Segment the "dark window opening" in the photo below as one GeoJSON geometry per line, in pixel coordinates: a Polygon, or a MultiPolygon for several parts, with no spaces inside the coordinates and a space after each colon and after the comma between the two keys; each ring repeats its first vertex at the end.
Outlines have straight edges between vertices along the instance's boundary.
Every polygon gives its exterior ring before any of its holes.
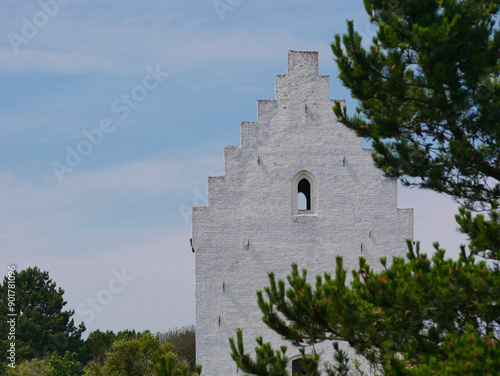
{"type": "Polygon", "coordinates": [[[301,362],[301,360],[300,358],[292,361],[292,374],[296,374],[300,376],[307,376],[307,374],[303,369],[301,362]]]}
{"type": "Polygon", "coordinates": [[[298,210],[311,210],[311,186],[309,182],[306,178],[302,178],[298,184],[298,210]]]}

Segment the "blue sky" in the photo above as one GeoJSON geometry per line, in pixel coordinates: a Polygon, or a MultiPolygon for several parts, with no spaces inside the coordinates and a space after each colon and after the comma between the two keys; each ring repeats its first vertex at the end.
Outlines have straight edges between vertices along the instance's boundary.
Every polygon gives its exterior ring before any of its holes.
{"type": "MultiPolygon", "coordinates": [[[[129,329],[158,331],[194,323],[194,259],[190,247],[190,206],[206,203],[206,176],[223,174],[223,146],[239,144],[239,123],[256,120],[256,100],[274,98],[274,75],[286,73],[287,50],[319,50],[320,74],[331,76],[331,98],[346,99],[350,112],[356,107],[347,90],[340,84],[329,45],[336,33],[346,32],[346,19],[354,19],[356,28],[368,39],[373,33],[361,1],[309,0],[272,1],[250,0],[39,0],[2,0],[0,7],[0,255],[2,275],[13,262],[20,269],[35,265],[49,272],[53,280],[64,289],[68,308],[76,310],[75,322],[85,321],[88,331],[129,329]]],[[[439,240],[446,248],[456,251],[464,239],[455,232],[455,206],[447,197],[420,191],[399,189],[399,207],[415,207],[415,235],[430,253],[432,241],[439,240]]]]}

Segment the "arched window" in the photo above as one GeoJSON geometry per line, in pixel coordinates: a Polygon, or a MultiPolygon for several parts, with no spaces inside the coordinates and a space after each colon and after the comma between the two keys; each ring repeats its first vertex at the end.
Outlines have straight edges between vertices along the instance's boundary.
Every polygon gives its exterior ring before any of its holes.
{"type": "Polygon", "coordinates": [[[311,210],[311,187],[309,181],[305,178],[304,178],[299,181],[298,186],[298,209],[299,211],[304,210],[311,210]]]}
{"type": "Polygon", "coordinates": [[[312,214],[316,214],[316,186],[314,176],[309,172],[304,170],[295,175],[295,176],[292,180],[292,215],[312,214]]]}
{"type": "Polygon", "coordinates": [[[307,374],[303,368],[302,363],[302,355],[295,355],[290,358],[287,365],[287,370],[288,374],[293,375],[303,376],[307,376],[307,374]]]}
{"type": "Polygon", "coordinates": [[[303,369],[301,361],[301,359],[299,358],[292,361],[292,374],[294,375],[296,374],[300,376],[306,376],[307,374],[303,369]]]}

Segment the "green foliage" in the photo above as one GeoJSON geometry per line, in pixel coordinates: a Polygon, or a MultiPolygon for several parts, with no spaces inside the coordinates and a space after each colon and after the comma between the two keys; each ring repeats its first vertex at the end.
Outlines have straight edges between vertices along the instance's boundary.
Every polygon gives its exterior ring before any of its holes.
{"type": "Polygon", "coordinates": [[[173,376],[174,372],[175,364],[178,360],[175,354],[169,353],[165,356],[160,357],[159,362],[154,366],[155,370],[157,376],[173,376]]]}
{"type": "Polygon", "coordinates": [[[468,235],[470,242],[469,247],[472,253],[480,256],[483,258],[491,260],[500,260],[500,214],[498,211],[498,201],[492,201],[492,207],[487,218],[482,214],[480,214],[473,216],[471,211],[465,208],[460,208],[460,214],[456,216],[456,220],[460,227],[461,232],[468,235]]]}
{"type": "MultiPolygon", "coordinates": [[[[77,329],[72,318],[74,310],[62,311],[66,303],[63,298],[64,290],[60,288],[56,288],[56,284],[49,277],[48,272],[42,272],[39,268],[33,267],[14,273],[15,279],[15,309],[17,314],[16,327],[16,362],[19,363],[23,360],[28,360],[34,358],[41,358],[47,354],[54,353],[62,355],[67,351],[73,351],[77,352],[82,345],[81,335],[85,328],[82,322],[77,329]]],[[[7,286],[8,280],[6,275],[0,287],[0,315],[5,318],[8,312],[7,297],[7,286]]],[[[0,349],[4,354],[10,342],[7,338],[8,326],[6,320],[1,320],[0,325],[0,349]]],[[[0,364],[5,362],[5,357],[1,357],[0,364]]]]}
{"type": "MultiPolygon", "coordinates": [[[[175,347],[169,342],[160,344],[157,338],[148,331],[140,332],[133,330],[126,330],[115,333],[111,331],[104,332],[97,330],[90,334],[85,343],[84,351],[89,351],[93,360],[89,362],[84,366],[77,360],[75,353],[66,352],[63,357],[56,354],[47,355],[42,359],[34,359],[22,362],[14,368],[7,368],[6,376],[119,376],[123,375],[146,376],[152,375],[195,376],[201,374],[201,366],[191,366],[187,361],[177,354],[175,347]]],[[[178,339],[189,332],[194,331],[194,327],[187,327],[180,330],[176,329],[163,333],[156,333],[164,339],[169,338],[178,339]]]]}
{"type": "Polygon", "coordinates": [[[161,344],[169,343],[173,345],[175,349],[174,352],[178,355],[181,360],[186,361],[189,365],[191,371],[195,370],[196,351],[195,328],[193,324],[189,326],[185,326],[181,328],[176,328],[163,332],[157,332],[155,336],[161,344]]]}
{"type": "Polygon", "coordinates": [[[60,355],[54,355],[49,358],[48,362],[50,366],[49,376],[81,376],[85,373],[82,366],[77,360],[77,355],[74,353],[66,352],[62,358],[60,355]]]}
{"type": "Polygon", "coordinates": [[[353,376],[379,376],[383,375],[383,371],[380,366],[371,364],[369,373],[364,371],[362,365],[362,364],[359,360],[359,359],[354,358],[352,361],[352,372],[353,376]]]}
{"type": "Polygon", "coordinates": [[[119,331],[115,336],[115,341],[120,340],[133,340],[140,339],[142,336],[147,335],[151,332],[147,331],[141,332],[137,332],[134,330],[130,330],[126,329],[128,330],[119,331]]]}
{"type": "Polygon", "coordinates": [[[81,376],[85,374],[82,365],[78,362],[76,353],[66,352],[62,358],[60,355],[54,354],[47,356],[42,359],[36,359],[36,358],[22,362],[14,368],[9,368],[6,374],[8,376],[81,376]]]}
{"type": "Polygon", "coordinates": [[[347,376],[351,375],[349,364],[349,359],[346,352],[345,352],[339,348],[338,342],[334,342],[333,345],[335,351],[334,356],[335,364],[336,364],[333,368],[332,366],[328,367],[328,374],[331,376],[347,376]]]}
{"type": "Polygon", "coordinates": [[[87,376],[105,376],[105,374],[103,368],[104,368],[103,364],[97,362],[91,361],[85,365],[84,370],[85,371],[84,375],[87,376]]]}
{"type": "Polygon", "coordinates": [[[114,342],[122,340],[135,340],[148,333],[150,331],[141,332],[137,332],[134,330],[124,330],[115,334],[113,331],[109,331],[103,332],[99,330],[96,330],[90,333],[85,343],[85,350],[94,363],[103,363],[106,357],[106,353],[110,350],[114,342]]]}
{"type": "Polygon", "coordinates": [[[48,363],[46,359],[35,359],[28,360],[20,363],[14,368],[8,368],[6,374],[8,376],[50,376],[49,371],[49,367],[48,363]]]}
{"type": "MultiPolygon", "coordinates": [[[[370,19],[378,28],[371,45],[366,49],[352,22],[348,22],[348,34],[336,37],[332,49],[336,57],[341,79],[360,103],[355,116],[349,116],[339,102],[333,110],[344,124],[373,142],[375,163],[388,177],[401,178],[406,185],[418,186],[447,194],[464,204],[456,218],[462,232],[469,237],[469,248],[463,246],[458,260],[447,259],[437,243],[433,257],[420,253],[419,245],[409,241],[407,258],[394,258],[391,263],[382,257],[380,272],[375,272],[362,257],[350,283],[346,284],[346,271],[339,256],[335,275],[317,276],[314,283],[308,282],[306,271],[294,265],[286,281],[276,281],[273,273],[269,273],[269,286],[257,294],[264,323],[294,345],[307,346],[328,340],[334,344],[334,365],[326,368],[327,375],[364,375],[357,360],[352,367],[346,355],[336,344],[337,340],[347,343],[369,362],[378,375],[497,375],[500,368],[500,218],[498,210],[500,195],[500,28],[495,24],[500,11],[500,1],[468,0],[363,0],[370,19]],[[487,214],[478,214],[476,210],[488,210],[487,214]]],[[[259,340],[254,361],[244,350],[241,331],[237,331],[237,343],[230,339],[232,355],[240,369],[255,375],[284,375],[285,355],[259,340]],[[281,366],[274,374],[275,365],[281,366]]],[[[303,368],[309,360],[308,376],[320,375],[313,363],[319,361],[315,356],[303,358],[303,368]]]]}
{"type": "Polygon", "coordinates": [[[201,374],[201,367],[197,366],[195,371],[197,372],[189,373],[189,366],[181,363],[178,356],[172,352],[168,352],[165,356],[161,356],[158,363],[155,364],[154,369],[155,367],[156,376],[195,376],[201,374]]]}
{"type": "Polygon", "coordinates": [[[244,349],[241,329],[237,329],[237,345],[232,337],[229,339],[232,352],[232,357],[235,361],[238,367],[244,371],[254,375],[265,376],[283,376],[287,375],[286,370],[288,359],[285,354],[287,349],[286,346],[282,346],[280,350],[274,351],[269,343],[263,343],[262,337],[257,338],[256,340],[259,346],[256,349],[256,361],[252,360],[245,352],[244,349]]]}
{"type": "MultiPolygon", "coordinates": [[[[418,244],[414,247],[410,242],[407,259],[395,258],[389,268],[383,259],[384,271],[377,273],[361,258],[359,270],[353,272],[353,282],[345,286],[345,273],[341,258],[337,258],[337,272],[334,279],[328,274],[318,278],[313,286],[307,282],[307,273],[294,265],[288,280],[289,288],[285,288],[285,281],[276,281],[270,272],[270,286],[265,289],[266,297],[260,292],[258,296],[258,303],[264,315],[263,320],[267,325],[290,341],[304,346],[327,340],[333,341],[342,340],[347,342],[372,363],[383,365],[386,374],[401,375],[421,375],[431,369],[471,369],[471,374],[486,375],[493,369],[500,369],[499,345],[500,331],[500,272],[487,266],[486,261],[477,262],[473,256],[462,256],[457,260],[445,259],[445,252],[437,248],[434,256],[430,259],[424,254],[420,254],[418,244]]],[[[261,370],[286,362],[279,353],[275,353],[268,344],[259,343],[256,353],[257,361],[252,361],[242,347],[236,348],[231,340],[233,357],[241,369],[254,375],[285,375],[286,373],[267,373],[261,370]],[[256,368],[245,367],[256,363],[256,368]]],[[[338,375],[344,375],[341,359],[336,352],[338,375]]],[[[241,346],[241,332],[238,332],[238,342],[241,346]]]]}
{"type": "MultiPolygon", "coordinates": [[[[172,342],[180,346],[179,357],[175,355],[175,375],[187,376],[191,368],[199,374],[201,370],[194,366],[195,347],[193,326],[158,334],[164,340],[170,341],[162,344],[147,331],[124,330],[117,333],[110,331],[103,332],[98,330],[91,333],[84,343],[80,336],[85,329],[83,322],[77,329],[72,318],[74,311],[62,311],[66,303],[63,299],[64,290],[57,288],[55,283],[49,278],[48,272],[42,272],[36,267],[13,273],[15,280],[15,313],[18,313],[16,325],[16,368],[6,367],[4,356],[0,362],[0,367],[8,376],[76,376],[85,375],[89,376],[154,375],[154,364],[159,362],[161,357],[172,352],[177,352],[172,342]],[[84,368],[78,360],[88,362],[84,368]]],[[[8,312],[7,288],[8,280],[7,275],[0,287],[0,312],[5,318],[8,312]]],[[[6,353],[11,341],[7,335],[9,329],[5,319],[0,324],[0,350],[6,353]]]]}
{"type": "Polygon", "coordinates": [[[110,331],[103,332],[99,330],[95,330],[88,335],[86,342],[85,340],[85,345],[93,361],[97,363],[103,363],[106,357],[106,353],[111,349],[113,342],[115,342],[117,336],[114,332],[110,331]]]}
{"type": "Polygon", "coordinates": [[[500,1],[478,0],[364,0],[371,22],[377,26],[377,33],[369,48],[364,48],[361,37],[354,29],[353,23],[348,21],[348,34],[341,37],[337,34],[332,46],[343,83],[360,103],[356,116],[348,116],[338,103],[334,111],[342,122],[360,135],[371,139],[376,152],[373,156],[376,164],[390,177],[403,177],[404,184],[420,186],[449,194],[472,207],[487,206],[500,195],[500,128],[498,124],[500,117],[500,52],[500,31],[496,23],[500,6],[500,1]]]}
{"type": "Polygon", "coordinates": [[[120,376],[152,375],[154,371],[154,365],[159,361],[161,356],[165,355],[167,352],[166,348],[159,344],[158,340],[148,332],[138,336],[138,339],[122,339],[114,342],[110,350],[106,355],[106,361],[103,370],[105,374],[120,376]]]}
{"type": "Polygon", "coordinates": [[[90,333],[85,343],[86,348],[93,359],[85,367],[85,376],[146,375],[152,375],[153,371],[162,373],[169,372],[167,366],[171,361],[173,375],[185,376],[199,374],[202,370],[194,365],[194,355],[195,349],[194,326],[173,329],[166,332],[158,332],[153,336],[149,331],[139,332],[132,330],[126,330],[115,333],[111,331],[104,332],[99,330],[90,333]],[[181,350],[177,349],[174,344],[180,346],[181,350]],[[192,364],[188,361],[192,358],[192,364]]]}
{"type": "Polygon", "coordinates": [[[436,357],[431,357],[428,364],[421,364],[417,365],[412,368],[412,375],[422,376],[435,374],[436,375],[498,375],[500,368],[500,348],[497,337],[491,331],[488,336],[480,335],[472,326],[467,328],[466,332],[462,334],[456,333],[447,333],[442,345],[443,351],[447,356],[447,362],[441,361],[436,357]]]}

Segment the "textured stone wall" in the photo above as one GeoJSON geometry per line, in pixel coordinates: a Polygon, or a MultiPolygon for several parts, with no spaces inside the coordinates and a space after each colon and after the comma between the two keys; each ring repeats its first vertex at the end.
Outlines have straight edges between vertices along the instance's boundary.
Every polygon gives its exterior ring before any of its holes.
{"type": "MultiPolygon", "coordinates": [[[[203,365],[203,376],[222,376],[237,375],[236,366],[230,357],[228,337],[235,336],[236,327],[243,328],[247,350],[252,352],[258,335],[278,346],[283,342],[262,323],[255,292],[267,285],[269,271],[274,271],[277,277],[284,278],[291,270],[290,266],[294,261],[301,268],[307,268],[311,280],[317,274],[334,271],[336,255],[344,255],[344,264],[349,270],[357,267],[360,255],[376,266],[380,257],[403,256],[406,252],[405,239],[413,237],[413,209],[397,209],[396,181],[382,179],[380,170],[374,167],[370,150],[362,149],[362,140],[337,121],[332,109],[334,101],[329,99],[329,76],[318,76],[318,53],[289,51],[287,74],[275,76],[276,100],[258,100],[258,122],[242,122],[241,127],[241,146],[225,147],[225,176],[208,177],[209,192],[208,206],[193,208],[193,245],[196,262],[196,294],[197,362],[203,365]],[[314,212],[305,214],[294,212],[294,177],[303,170],[313,176],[314,212]]],[[[287,353],[289,357],[298,354],[298,350],[290,345],[287,353]]]]}

